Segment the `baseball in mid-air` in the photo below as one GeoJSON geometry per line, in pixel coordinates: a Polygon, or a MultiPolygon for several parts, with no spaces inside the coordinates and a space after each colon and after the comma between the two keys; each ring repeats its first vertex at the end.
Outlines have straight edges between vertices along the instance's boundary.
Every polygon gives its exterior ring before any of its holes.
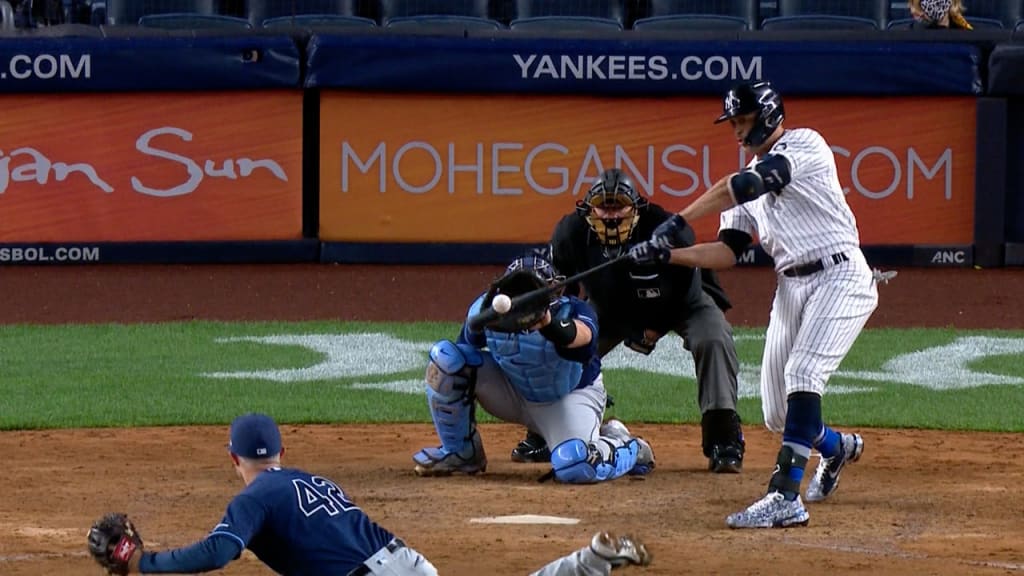
{"type": "Polygon", "coordinates": [[[512,303],[511,298],[505,294],[499,294],[494,297],[491,305],[494,310],[500,314],[505,314],[511,309],[512,303]]]}

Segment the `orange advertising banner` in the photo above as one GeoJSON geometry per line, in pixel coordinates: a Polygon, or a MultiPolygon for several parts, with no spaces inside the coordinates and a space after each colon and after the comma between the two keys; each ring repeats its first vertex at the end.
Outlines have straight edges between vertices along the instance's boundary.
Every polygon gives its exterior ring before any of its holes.
{"type": "MultiPolygon", "coordinates": [[[[728,124],[712,125],[722,107],[718,98],[617,99],[554,96],[396,95],[325,92],[321,94],[320,238],[326,241],[377,242],[539,243],[547,241],[556,222],[582,199],[592,180],[604,169],[618,166],[633,174],[642,194],[670,210],[680,210],[719,178],[745,165],[747,160],[737,146],[728,124]]],[[[787,127],[815,127],[833,147],[842,184],[859,223],[863,244],[971,244],[973,237],[975,152],[975,100],[967,97],[787,99],[787,127]]],[[[715,238],[719,219],[710,216],[694,224],[700,240],[715,238]]]]}
{"type": "Polygon", "coordinates": [[[9,95],[3,97],[4,114],[0,126],[0,242],[161,241],[270,240],[302,238],[302,95],[296,91],[255,93],[216,93],[9,95]]]}

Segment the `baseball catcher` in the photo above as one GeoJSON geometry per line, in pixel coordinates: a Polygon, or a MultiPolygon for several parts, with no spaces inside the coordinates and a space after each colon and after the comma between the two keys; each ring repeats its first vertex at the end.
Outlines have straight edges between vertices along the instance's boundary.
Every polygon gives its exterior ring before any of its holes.
{"type": "MultiPolygon", "coordinates": [[[[723,314],[731,305],[712,271],[689,267],[680,267],[656,261],[641,264],[627,263],[616,264],[582,280],[579,286],[567,286],[567,293],[576,294],[582,288],[600,323],[601,329],[596,350],[602,358],[621,343],[639,354],[649,355],[664,335],[673,330],[682,337],[684,346],[694,357],[701,417],[703,453],[708,459],[710,470],[717,473],[737,473],[741,471],[745,445],[736,408],[738,392],[737,374],[739,366],[731,327],[723,314]]],[[[640,196],[629,176],[619,169],[610,169],[601,174],[572,213],[563,217],[554,230],[550,245],[552,264],[562,272],[571,275],[616,258],[650,238],[656,227],[670,218],[671,214],[640,196]]],[[[534,461],[547,455],[547,447],[533,430],[512,452],[514,461],[534,461]]],[[[694,230],[688,226],[677,229],[668,241],[674,246],[688,246],[695,242],[694,230]]]]}
{"type": "Polygon", "coordinates": [[[632,436],[623,423],[613,420],[602,425],[606,399],[597,352],[598,325],[594,312],[585,301],[563,295],[558,287],[562,278],[542,255],[533,254],[514,260],[488,290],[471,304],[466,322],[456,341],[442,340],[431,347],[425,380],[426,396],[441,445],[420,450],[413,458],[418,476],[446,476],[455,473],[475,474],[486,470],[487,461],[475,420],[476,402],[498,419],[519,423],[536,431],[552,448],[549,458],[554,478],[566,483],[593,483],[617,478],[627,474],[644,475],[654,468],[653,450],[645,440],[632,436]],[[500,295],[518,297],[549,286],[536,301],[521,302],[496,320],[476,330],[472,321],[500,295]]]}

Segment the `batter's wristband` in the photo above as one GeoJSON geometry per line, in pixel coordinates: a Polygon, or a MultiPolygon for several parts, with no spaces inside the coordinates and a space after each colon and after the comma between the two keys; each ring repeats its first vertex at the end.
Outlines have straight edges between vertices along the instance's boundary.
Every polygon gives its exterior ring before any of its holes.
{"type": "Polygon", "coordinates": [[[575,340],[577,333],[576,321],[569,319],[567,320],[553,320],[539,331],[544,337],[559,347],[567,347],[575,340]]]}

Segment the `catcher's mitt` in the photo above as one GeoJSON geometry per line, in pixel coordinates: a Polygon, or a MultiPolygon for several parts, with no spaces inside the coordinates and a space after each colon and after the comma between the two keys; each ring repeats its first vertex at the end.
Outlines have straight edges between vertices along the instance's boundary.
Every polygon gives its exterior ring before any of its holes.
{"type": "Polygon", "coordinates": [[[106,570],[108,575],[116,575],[123,576],[129,574],[129,562],[136,551],[141,551],[143,544],[141,537],[125,514],[119,513],[112,513],[106,515],[94,522],[88,534],[88,547],[91,554],[97,562],[106,570]]]}
{"type": "MultiPolygon", "coordinates": [[[[540,321],[544,316],[550,305],[551,293],[543,292],[528,300],[516,302],[511,310],[486,326],[490,330],[505,332],[516,332],[527,329],[540,321]]],[[[534,271],[527,269],[518,269],[504,275],[493,282],[485,296],[482,304],[484,308],[489,308],[495,296],[499,294],[504,294],[514,299],[525,294],[541,288],[548,288],[548,283],[534,271]]]]}

